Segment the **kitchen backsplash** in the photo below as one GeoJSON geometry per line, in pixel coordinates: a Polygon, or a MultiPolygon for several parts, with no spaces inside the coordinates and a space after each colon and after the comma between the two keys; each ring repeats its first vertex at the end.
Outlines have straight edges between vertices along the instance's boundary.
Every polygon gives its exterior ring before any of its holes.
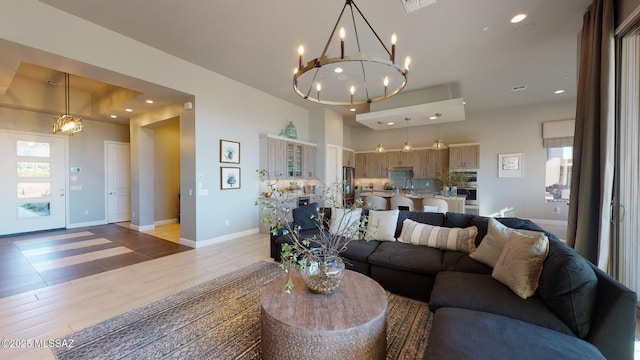
{"type": "MultiPolygon", "coordinates": [[[[396,187],[401,190],[405,188],[405,182],[408,188],[411,183],[406,180],[408,176],[401,174],[407,172],[390,172],[390,178],[363,178],[355,179],[355,185],[359,188],[372,188],[379,190],[384,190],[386,184],[396,187]]],[[[412,179],[414,188],[414,190],[419,190],[436,191],[436,183],[434,179],[412,179]]]]}

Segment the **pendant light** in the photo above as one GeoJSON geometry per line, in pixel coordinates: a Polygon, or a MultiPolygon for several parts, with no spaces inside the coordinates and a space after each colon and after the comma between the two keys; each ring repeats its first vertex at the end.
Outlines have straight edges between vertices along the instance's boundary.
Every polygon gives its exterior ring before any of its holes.
{"type": "MultiPolygon", "coordinates": [[[[381,131],[378,136],[379,138],[379,143],[377,146],[375,151],[378,153],[381,153],[385,151],[384,147],[382,145],[380,140],[381,138],[381,131]]],[[[378,121],[379,129],[380,127],[379,131],[383,130],[382,129],[383,122],[382,121],[378,121]]]]}
{"type": "Polygon", "coordinates": [[[409,121],[412,120],[408,117],[406,117],[405,120],[407,123],[407,140],[403,146],[402,148],[402,152],[410,152],[414,150],[412,145],[409,142],[409,121]]]}
{"type": "Polygon", "coordinates": [[[54,134],[60,133],[65,133],[71,135],[83,131],[83,123],[81,117],[73,117],[70,113],[70,85],[69,74],[65,72],[65,112],[61,115],[53,119],[52,132],[54,134]]]}
{"type": "Polygon", "coordinates": [[[438,123],[437,138],[431,148],[434,150],[442,150],[447,149],[447,145],[440,140],[439,135],[439,127],[440,129],[439,120],[440,116],[442,116],[442,114],[440,113],[435,113],[435,117],[438,121],[437,120],[438,123]]]}

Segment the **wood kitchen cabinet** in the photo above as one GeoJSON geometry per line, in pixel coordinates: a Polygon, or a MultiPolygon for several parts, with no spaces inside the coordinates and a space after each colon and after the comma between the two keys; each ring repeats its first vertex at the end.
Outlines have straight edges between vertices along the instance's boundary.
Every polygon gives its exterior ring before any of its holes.
{"type": "Polygon", "coordinates": [[[387,153],[388,161],[388,167],[410,167],[414,165],[414,152],[391,151],[387,153]]]}
{"type": "Polygon", "coordinates": [[[475,144],[468,145],[449,145],[449,166],[451,170],[474,169],[479,169],[479,145],[475,144]]]}
{"type": "Polygon", "coordinates": [[[353,150],[343,149],[343,166],[350,167],[355,167],[355,153],[353,150]]]}
{"type": "Polygon", "coordinates": [[[264,135],[260,137],[260,165],[262,169],[266,169],[269,173],[270,177],[291,178],[304,178],[316,176],[316,147],[314,144],[293,140],[272,135],[264,135]]]}
{"type": "Polygon", "coordinates": [[[428,173],[427,152],[430,150],[423,149],[419,150],[412,151],[413,159],[413,177],[420,179],[429,178],[428,173]]]}
{"type": "Polygon", "coordinates": [[[386,153],[355,153],[355,165],[356,163],[355,174],[355,178],[386,178],[387,174],[388,162],[386,153]]]}
{"type": "Polygon", "coordinates": [[[427,159],[426,178],[436,178],[441,172],[446,171],[449,167],[449,152],[447,149],[441,150],[437,150],[427,149],[427,159]]]}

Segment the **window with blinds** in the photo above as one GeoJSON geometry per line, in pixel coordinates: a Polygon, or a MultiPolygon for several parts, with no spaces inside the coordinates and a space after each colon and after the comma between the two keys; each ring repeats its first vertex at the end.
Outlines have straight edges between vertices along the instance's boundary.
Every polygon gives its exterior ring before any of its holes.
{"type": "Polygon", "coordinates": [[[545,180],[545,201],[550,202],[569,202],[573,160],[573,139],[575,124],[575,120],[560,120],[554,121],[544,122],[542,127],[543,147],[547,150],[545,180]]]}

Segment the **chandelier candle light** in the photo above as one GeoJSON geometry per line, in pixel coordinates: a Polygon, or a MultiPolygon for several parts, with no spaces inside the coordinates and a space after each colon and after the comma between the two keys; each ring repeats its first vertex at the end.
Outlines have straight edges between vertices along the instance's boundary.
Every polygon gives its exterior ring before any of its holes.
{"type": "Polygon", "coordinates": [[[311,60],[304,64],[303,57],[305,50],[301,44],[298,49],[298,67],[294,69],[293,82],[294,91],[303,98],[318,103],[329,105],[359,105],[384,100],[400,92],[406,86],[410,57],[406,57],[404,69],[395,64],[397,34],[393,33],[391,37],[391,52],[387,48],[353,0],[347,0],[332,30],[328,40],[320,57],[311,60]],[[340,56],[331,57],[328,52],[336,31],[341,24],[338,33],[340,42],[339,46],[340,56]],[[386,53],[383,57],[375,55],[376,50],[363,51],[363,47],[372,45],[377,47],[379,53],[386,53]],[[341,20],[348,6],[351,12],[351,22],[347,20],[342,25],[341,20]],[[367,33],[359,32],[359,26],[370,29],[371,36],[367,37],[367,33]],[[347,38],[350,32],[354,34],[353,38],[347,38]],[[347,54],[351,46],[353,53],[347,54]],[[313,91],[314,87],[316,91],[314,96],[313,91]]]}

